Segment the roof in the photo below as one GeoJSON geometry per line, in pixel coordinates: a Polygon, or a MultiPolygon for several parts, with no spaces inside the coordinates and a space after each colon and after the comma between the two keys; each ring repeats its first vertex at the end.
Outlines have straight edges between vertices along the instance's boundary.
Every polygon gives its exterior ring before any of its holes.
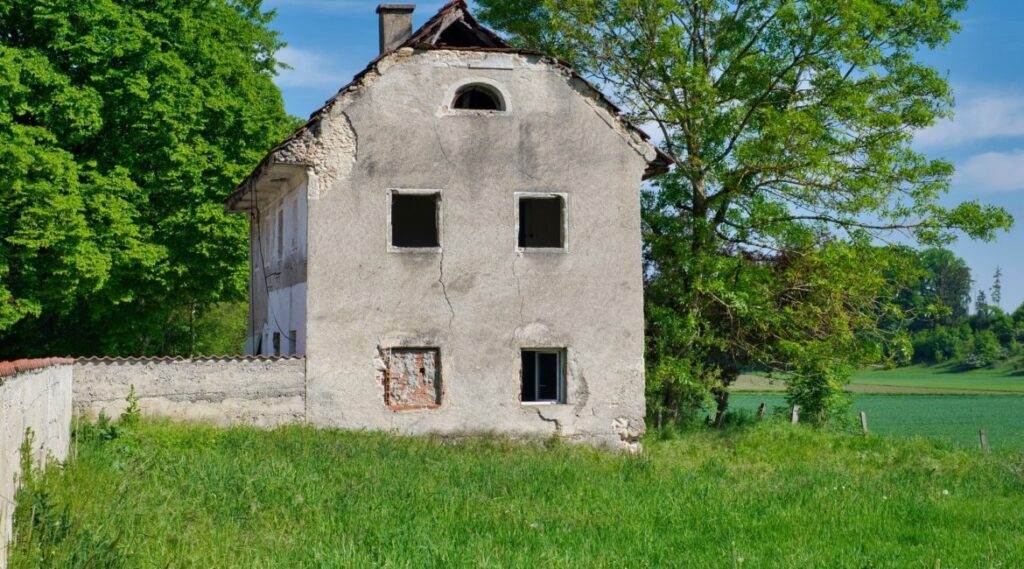
{"type": "Polygon", "coordinates": [[[540,52],[517,48],[508,43],[497,34],[484,26],[470,13],[465,0],[451,0],[417,30],[404,42],[390,51],[382,53],[374,59],[347,84],[322,106],[311,114],[307,121],[280,144],[273,148],[225,200],[226,206],[230,208],[240,200],[250,185],[270,165],[276,152],[283,149],[292,141],[302,136],[322,117],[327,114],[343,94],[356,85],[369,73],[377,68],[377,64],[385,57],[403,48],[411,48],[415,50],[446,50],[499,52],[540,57],[564,70],[586,87],[609,112],[629,131],[637,135],[655,150],[655,157],[649,161],[643,179],[667,172],[672,162],[671,157],[651,143],[648,135],[625,118],[621,109],[610,100],[595,86],[584,78],[569,64],[540,52]]]}
{"type": "Polygon", "coordinates": [[[2,378],[16,375],[22,373],[40,370],[51,366],[71,364],[74,360],[70,358],[51,357],[50,358],[23,359],[7,361],[0,361],[0,383],[4,383],[2,378]]]}

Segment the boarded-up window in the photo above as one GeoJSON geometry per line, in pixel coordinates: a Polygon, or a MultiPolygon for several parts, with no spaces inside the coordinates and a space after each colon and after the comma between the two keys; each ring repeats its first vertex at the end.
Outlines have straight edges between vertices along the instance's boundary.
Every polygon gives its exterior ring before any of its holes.
{"type": "Polygon", "coordinates": [[[438,348],[394,348],[386,352],[384,382],[385,380],[385,404],[395,410],[421,409],[437,407],[441,400],[441,382],[439,352],[438,348]]]}

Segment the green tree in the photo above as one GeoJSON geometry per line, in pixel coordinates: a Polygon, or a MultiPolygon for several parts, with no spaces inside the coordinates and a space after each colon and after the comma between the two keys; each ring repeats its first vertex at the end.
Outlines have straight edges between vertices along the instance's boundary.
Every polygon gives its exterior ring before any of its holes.
{"type": "Polygon", "coordinates": [[[0,212],[0,356],[55,353],[149,354],[194,352],[196,322],[211,306],[244,298],[247,271],[245,218],[226,215],[220,201],[292,124],[272,79],[278,64],[273,55],[282,44],[268,25],[273,14],[262,12],[259,0],[190,0],[182,2],[91,0],[6,0],[0,8],[0,212]]]}
{"type": "Polygon", "coordinates": [[[505,30],[516,43],[556,54],[611,91],[630,117],[656,130],[675,167],[644,194],[646,257],[650,409],[679,415],[682,406],[716,392],[719,412],[727,406],[726,386],[746,365],[790,372],[790,399],[802,403],[818,421],[827,417],[852,366],[878,355],[870,338],[879,328],[871,323],[890,307],[879,304],[893,260],[870,244],[897,231],[928,245],[947,243],[959,233],[988,240],[1013,222],[1005,210],[972,202],[946,207],[938,201],[948,190],[953,165],[924,157],[910,145],[914,132],[950,114],[951,94],[943,76],[917,59],[921,50],[945,44],[958,27],[954,15],[964,7],[964,0],[748,0],[481,0],[483,19],[505,30]],[[814,306],[828,298],[829,312],[814,306]]]}
{"type": "Polygon", "coordinates": [[[903,311],[904,319],[898,325],[913,331],[961,322],[968,316],[971,299],[970,295],[973,282],[970,269],[966,262],[947,249],[938,246],[918,251],[900,247],[908,257],[910,271],[908,286],[898,292],[896,301],[903,311]]]}

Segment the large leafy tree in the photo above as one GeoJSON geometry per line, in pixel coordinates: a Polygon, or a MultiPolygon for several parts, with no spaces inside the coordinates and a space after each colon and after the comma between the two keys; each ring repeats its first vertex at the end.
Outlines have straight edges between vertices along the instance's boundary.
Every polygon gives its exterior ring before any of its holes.
{"type": "Polygon", "coordinates": [[[610,91],[633,119],[659,134],[662,146],[675,164],[671,173],[656,181],[644,196],[647,290],[649,407],[656,413],[680,414],[715,393],[721,413],[727,404],[726,386],[747,366],[788,373],[791,400],[807,407],[813,420],[825,420],[851,367],[878,355],[877,322],[891,306],[878,298],[889,298],[900,283],[899,257],[875,245],[899,232],[901,240],[943,244],[961,233],[986,240],[1013,222],[1004,210],[971,202],[945,208],[938,200],[948,189],[953,167],[945,161],[928,159],[911,147],[913,133],[950,113],[951,95],[945,78],[916,59],[918,51],[946,43],[957,29],[955,17],[965,0],[481,0],[483,19],[506,31],[516,43],[559,55],[610,91]]]}
{"type": "Polygon", "coordinates": [[[147,354],[191,351],[196,319],[218,303],[244,299],[246,277],[245,218],[225,214],[220,201],[292,124],[272,79],[277,63],[273,55],[282,44],[268,25],[272,14],[261,11],[260,0],[115,1],[111,0],[8,0],[0,4],[0,337],[0,354],[67,353],[147,354]]]}

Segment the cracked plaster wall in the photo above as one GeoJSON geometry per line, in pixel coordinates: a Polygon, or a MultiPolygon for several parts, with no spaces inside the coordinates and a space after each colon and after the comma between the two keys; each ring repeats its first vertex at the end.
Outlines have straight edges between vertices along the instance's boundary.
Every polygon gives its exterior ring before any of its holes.
{"type": "Polygon", "coordinates": [[[574,440],[631,448],[643,428],[643,327],[639,188],[646,163],[636,140],[624,138],[620,126],[562,70],[531,57],[495,53],[404,50],[385,59],[359,83],[340,95],[320,121],[279,151],[277,160],[307,163],[309,190],[307,377],[309,420],[317,425],[422,432],[500,431],[530,435],[556,434],[574,440]],[[410,411],[389,410],[374,360],[381,349],[403,347],[439,347],[444,394],[439,408],[410,411]],[[442,252],[388,253],[387,194],[390,188],[441,190],[442,252]],[[568,251],[524,254],[516,249],[514,192],[567,193],[568,251]],[[567,405],[527,406],[520,404],[520,349],[532,347],[564,347],[567,351],[567,405]],[[446,106],[455,88],[472,80],[495,85],[506,97],[506,113],[454,112],[446,106]]]}

